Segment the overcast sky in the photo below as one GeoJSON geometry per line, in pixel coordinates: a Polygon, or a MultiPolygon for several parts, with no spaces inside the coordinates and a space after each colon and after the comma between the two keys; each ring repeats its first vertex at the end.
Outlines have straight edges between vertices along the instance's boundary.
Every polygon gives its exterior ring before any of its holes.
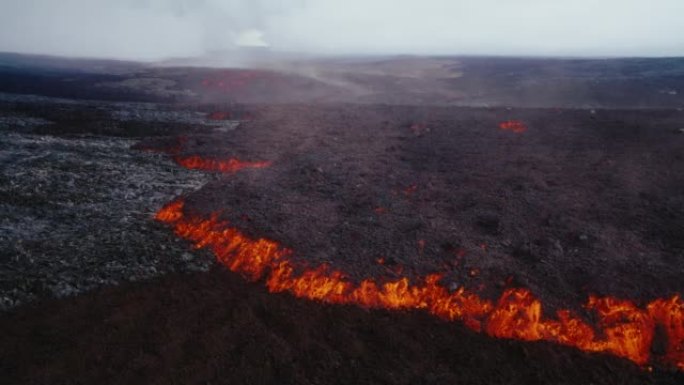
{"type": "Polygon", "coordinates": [[[649,56],[684,56],[684,0],[318,0],[0,0],[0,51],[154,60],[163,58],[201,55],[209,51],[227,49],[240,45],[269,45],[273,50],[337,54],[383,54],[388,53],[443,54],[649,56]]]}

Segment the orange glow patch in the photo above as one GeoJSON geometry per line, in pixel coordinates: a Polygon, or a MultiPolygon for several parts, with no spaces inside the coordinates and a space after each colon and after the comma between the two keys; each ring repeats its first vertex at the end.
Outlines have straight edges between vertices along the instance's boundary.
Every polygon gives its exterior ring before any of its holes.
{"type": "Polygon", "coordinates": [[[220,220],[216,213],[206,218],[187,216],[184,211],[184,201],[176,200],[160,210],[155,219],[173,226],[177,235],[194,243],[195,248],[208,248],[223,265],[253,281],[262,280],[270,292],[289,292],[297,297],[335,304],[354,304],[368,308],[401,309],[421,309],[445,320],[460,321],[473,330],[484,332],[491,336],[529,341],[544,340],[574,347],[589,352],[604,352],[628,359],[642,366],[654,361],[684,369],[684,302],[677,296],[667,299],[656,299],[642,309],[630,301],[607,297],[590,297],[585,307],[595,315],[597,321],[594,326],[567,309],[557,311],[554,317],[544,316],[542,302],[528,290],[519,288],[506,289],[496,301],[492,302],[462,288],[452,291],[441,284],[442,274],[432,274],[412,282],[407,277],[384,281],[369,278],[358,282],[352,280],[343,272],[324,265],[306,269],[294,261],[292,251],[271,240],[250,238],[227,222],[220,220]],[[654,356],[651,350],[656,328],[660,328],[667,339],[664,356],[654,356]]]}
{"type": "Polygon", "coordinates": [[[249,162],[241,161],[235,158],[231,158],[226,160],[211,159],[207,159],[197,156],[189,156],[185,157],[181,156],[175,156],[173,161],[186,168],[195,170],[214,171],[225,173],[234,173],[240,170],[248,168],[264,168],[270,166],[271,162],[267,161],[249,162]]]}
{"type": "Polygon", "coordinates": [[[523,133],[527,130],[527,126],[522,122],[521,121],[511,120],[512,121],[507,121],[499,123],[499,128],[502,130],[507,131],[511,131],[518,134],[523,133]]]}

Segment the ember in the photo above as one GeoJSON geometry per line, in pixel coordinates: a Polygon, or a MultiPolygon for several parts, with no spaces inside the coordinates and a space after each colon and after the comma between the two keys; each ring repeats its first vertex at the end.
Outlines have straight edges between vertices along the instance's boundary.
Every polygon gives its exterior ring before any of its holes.
{"type": "Polygon", "coordinates": [[[507,131],[511,131],[518,134],[523,133],[527,130],[526,126],[523,122],[519,121],[511,120],[513,121],[509,121],[501,122],[498,127],[502,130],[507,131]]]}
{"type": "Polygon", "coordinates": [[[417,191],[418,187],[416,184],[411,184],[411,185],[407,187],[403,190],[404,194],[408,196],[413,194],[417,191]]]}
{"type": "Polygon", "coordinates": [[[251,162],[247,162],[241,161],[235,158],[231,158],[226,160],[209,159],[205,159],[198,156],[174,156],[174,161],[180,165],[189,169],[209,171],[216,171],[224,173],[233,173],[246,168],[263,168],[267,167],[272,163],[267,161],[251,162]]]}

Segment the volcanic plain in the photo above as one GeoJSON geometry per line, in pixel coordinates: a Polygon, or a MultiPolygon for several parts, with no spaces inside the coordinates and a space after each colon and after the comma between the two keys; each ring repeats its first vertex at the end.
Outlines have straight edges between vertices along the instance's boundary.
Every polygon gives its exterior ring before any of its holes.
{"type": "Polygon", "coordinates": [[[195,383],[580,384],[681,383],[684,358],[684,97],[684,60],[576,60],[441,58],[391,58],[280,64],[261,64],[249,69],[151,67],[133,63],[93,63],[4,55],[0,61],[1,207],[0,312],[0,374],[10,383],[195,383]]]}

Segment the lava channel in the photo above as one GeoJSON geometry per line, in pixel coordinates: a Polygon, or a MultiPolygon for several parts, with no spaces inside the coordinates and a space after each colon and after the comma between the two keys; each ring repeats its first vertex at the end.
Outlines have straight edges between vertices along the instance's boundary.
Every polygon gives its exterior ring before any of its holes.
{"type": "Polygon", "coordinates": [[[188,169],[194,170],[215,171],[226,173],[233,173],[246,168],[264,168],[270,166],[271,162],[267,161],[249,162],[241,161],[236,158],[232,158],[225,160],[211,159],[207,159],[197,156],[174,156],[173,158],[176,163],[188,169]]]}
{"type": "Polygon", "coordinates": [[[505,121],[500,123],[499,126],[500,129],[506,131],[511,131],[518,134],[525,133],[523,132],[527,131],[527,127],[523,122],[514,120],[510,120],[512,121],[505,121]]]}
{"type": "MultiPolygon", "coordinates": [[[[432,274],[414,282],[405,277],[396,280],[380,281],[370,278],[356,283],[343,272],[324,265],[313,268],[304,268],[293,260],[293,251],[272,240],[250,238],[214,213],[206,217],[188,215],[184,210],[184,200],[178,199],[166,205],[155,215],[157,220],[172,226],[178,236],[192,242],[196,248],[206,248],[212,251],[218,261],[232,271],[241,274],[251,281],[263,281],[270,292],[288,292],[297,297],[334,304],[353,304],[368,308],[401,309],[422,309],[437,317],[451,321],[461,321],[470,329],[495,337],[531,341],[543,340],[574,347],[587,352],[603,352],[628,359],[640,365],[658,363],[684,370],[684,301],[678,296],[666,299],[655,299],[642,308],[630,301],[609,297],[590,296],[584,307],[594,314],[597,321],[592,325],[568,309],[558,310],[553,318],[544,317],[542,302],[525,288],[513,288],[505,290],[496,301],[487,300],[462,288],[452,291],[440,284],[442,274],[432,274]],[[665,348],[660,355],[652,352],[657,329],[665,343],[665,348]]],[[[242,163],[236,160],[220,161],[192,157],[180,164],[197,169],[236,171],[242,163]]],[[[257,167],[266,167],[266,163],[259,162],[257,167]]]]}

